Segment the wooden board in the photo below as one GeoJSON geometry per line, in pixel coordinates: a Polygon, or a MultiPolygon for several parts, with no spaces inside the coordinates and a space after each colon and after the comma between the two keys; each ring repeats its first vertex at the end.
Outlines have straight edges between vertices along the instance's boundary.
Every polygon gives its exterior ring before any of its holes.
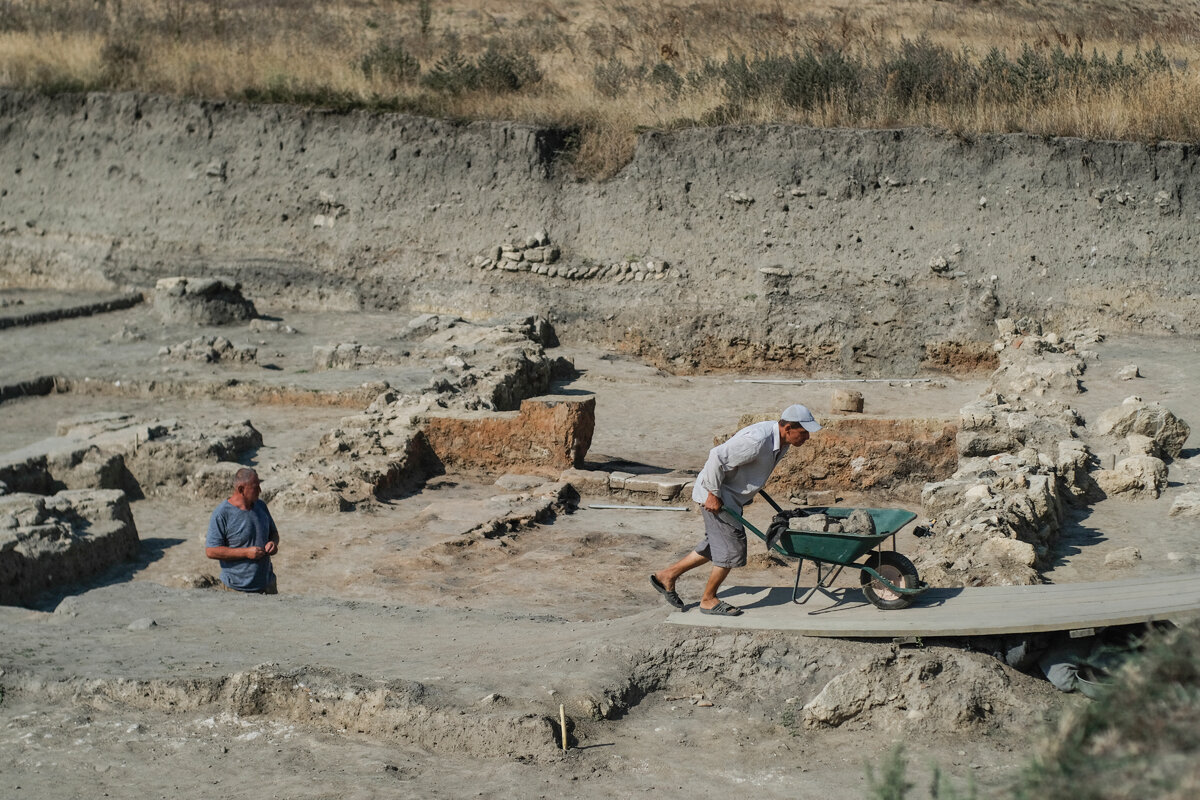
{"type": "Polygon", "coordinates": [[[684,612],[670,613],[666,621],[672,624],[795,631],[806,635],[831,637],[886,638],[906,636],[967,636],[1085,629],[1161,620],[1173,620],[1200,613],[1200,573],[1108,582],[966,588],[928,590],[909,608],[884,612],[867,602],[858,589],[837,589],[814,593],[804,605],[791,602],[792,587],[729,587],[720,591],[721,598],[745,611],[740,617],[723,617],[701,614],[693,601],[684,612]]]}

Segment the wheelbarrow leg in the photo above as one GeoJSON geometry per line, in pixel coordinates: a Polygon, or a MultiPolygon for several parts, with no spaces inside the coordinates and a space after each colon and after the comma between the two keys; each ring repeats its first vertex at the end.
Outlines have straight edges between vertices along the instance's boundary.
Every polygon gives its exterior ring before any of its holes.
{"type": "Polygon", "coordinates": [[[803,597],[798,600],[800,577],[804,559],[800,558],[793,590],[792,602],[796,604],[804,604],[813,594],[819,590],[836,600],[828,590],[829,586],[842,571],[843,565],[829,565],[833,568],[827,573],[824,572],[822,563],[818,561],[813,562],[817,570],[817,580],[813,587],[807,590],[803,597]]]}

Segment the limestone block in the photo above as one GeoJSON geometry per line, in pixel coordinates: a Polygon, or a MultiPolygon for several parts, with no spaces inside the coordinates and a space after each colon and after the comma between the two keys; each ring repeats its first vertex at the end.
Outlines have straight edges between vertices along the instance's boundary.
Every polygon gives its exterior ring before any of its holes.
{"type": "Polygon", "coordinates": [[[609,488],[615,490],[625,490],[626,481],[635,477],[632,473],[619,471],[615,471],[610,474],[609,483],[609,488]]]}
{"type": "Polygon", "coordinates": [[[1171,459],[1178,457],[1190,434],[1190,426],[1178,418],[1168,409],[1157,403],[1146,403],[1130,397],[1120,406],[1104,411],[1096,421],[1095,428],[1100,435],[1123,437],[1136,433],[1153,439],[1160,451],[1171,459]]]}
{"type": "Polygon", "coordinates": [[[1134,433],[1126,437],[1125,442],[1129,455],[1134,456],[1157,456],[1157,448],[1154,440],[1147,436],[1134,433]]]}
{"type": "Polygon", "coordinates": [[[1018,540],[1000,537],[994,537],[985,540],[981,548],[982,555],[990,562],[1003,565],[1014,564],[1032,567],[1036,559],[1036,551],[1032,544],[1018,540]]]}
{"type": "Polygon", "coordinates": [[[1172,503],[1169,513],[1170,516],[1200,517],[1200,492],[1185,492],[1177,496],[1172,503]]]}
{"type": "Polygon", "coordinates": [[[967,430],[959,431],[956,437],[956,447],[960,455],[964,457],[984,456],[1008,452],[1019,443],[1008,430],[967,430]]]}
{"type": "Polygon", "coordinates": [[[1107,567],[1115,569],[1132,567],[1143,558],[1138,548],[1130,546],[1111,551],[1105,557],[1104,563],[1107,567]]]}
{"type": "Polygon", "coordinates": [[[1134,456],[1118,462],[1114,470],[1101,470],[1094,475],[1097,483],[1106,494],[1128,494],[1136,496],[1158,497],[1167,482],[1167,469],[1163,460],[1149,456],[1134,456]]]}
{"type": "Polygon", "coordinates": [[[523,491],[542,486],[548,482],[543,476],[526,475],[517,473],[506,473],[495,480],[496,485],[512,491],[523,491]]]}
{"type": "Polygon", "coordinates": [[[839,388],[833,390],[831,400],[831,411],[838,412],[861,413],[864,407],[864,400],[861,392],[839,388]]]}
{"type": "Polygon", "coordinates": [[[822,506],[826,507],[834,505],[837,501],[836,492],[832,491],[813,491],[806,494],[802,504],[810,506],[822,506]]]}
{"type": "Polygon", "coordinates": [[[207,325],[222,325],[251,319],[258,316],[253,303],[242,295],[240,283],[224,278],[194,278],[178,277],[159,281],[154,291],[153,302],[154,310],[165,323],[193,323],[207,325]]]}
{"type": "Polygon", "coordinates": [[[686,481],[682,479],[666,478],[660,475],[636,475],[625,479],[623,488],[627,491],[642,492],[655,495],[659,499],[667,500],[675,498],[686,481]]]}
{"type": "Polygon", "coordinates": [[[235,462],[219,462],[215,464],[203,465],[189,476],[187,483],[187,488],[195,497],[213,500],[225,498],[232,494],[235,473],[244,466],[235,462]]]}
{"type": "Polygon", "coordinates": [[[992,493],[988,485],[984,484],[980,484],[971,487],[963,493],[962,497],[964,502],[984,502],[991,499],[992,493]]]}
{"type": "Polygon", "coordinates": [[[1131,380],[1141,377],[1138,366],[1134,364],[1130,364],[1119,369],[1117,373],[1117,378],[1121,380],[1131,380]]]}
{"type": "Polygon", "coordinates": [[[579,494],[596,494],[603,495],[608,493],[610,481],[609,473],[602,471],[571,468],[560,473],[559,480],[569,483],[579,494]]]}

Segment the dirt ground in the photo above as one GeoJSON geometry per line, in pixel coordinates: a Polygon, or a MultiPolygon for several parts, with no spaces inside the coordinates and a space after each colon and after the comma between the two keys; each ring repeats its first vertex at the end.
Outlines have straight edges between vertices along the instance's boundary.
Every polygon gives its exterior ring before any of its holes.
{"type": "MultiPolygon", "coordinates": [[[[694,512],[592,508],[624,501],[583,497],[578,510],[508,536],[460,546],[461,533],[490,518],[514,493],[485,476],[449,475],[365,513],[315,515],[280,509],[279,597],[238,596],[189,586],[196,576],[217,572],[201,545],[212,502],[180,494],[154,496],[131,503],[143,548],[136,564],[26,608],[1,607],[0,792],[7,797],[605,797],[725,795],[788,798],[867,796],[866,764],[878,765],[897,743],[911,757],[910,777],[924,788],[935,765],[961,787],[974,782],[982,797],[999,796],[1033,754],[1044,722],[1084,699],[1057,693],[1036,676],[1005,672],[1028,706],[966,726],[935,720],[899,726],[863,715],[837,728],[805,728],[797,711],[834,675],[879,657],[905,658],[892,643],[813,639],[776,632],[725,632],[663,625],[670,611],[650,588],[645,576],[693,547],[701,528],[694,512]],[[556,725],[560,703],[570,717],[571,749],[559,751],[556,725]]],[[[357,407],[349,397],[366,382],[416,385],[428,376],[419,364],[350,372],[312,372],[311,347],[349,341],[393,347],[408,318],[396,314],[297,313],[259,306],[300,333],[254,332],[238,326],[213,331],[259,348],[259,366],[165,363],[156,352],[205,331],[164,328],[146,307],[0,332],[0,371],[6,383],[42,375],[89,376],[113,388],[13,400],[0,405],[0,453],[52,436],[57,420],[104,411],[194,420],[249,419],[264,436],[253,465],[286,464],[357,407]],[[334,405],[193,397],[174,386],[239,383],[346,394],[334,405]],[[115,381],[163,383],[150,394],[122,392],[115,381]]],[[[554,352],[571,359],[582,374],[554,390],[595,395],[597,425],[588,461],[595,466],[698,470],[714,438],[735,428],[739,416],[801,402],[827,416],[833,383],[777,384],[739,382],[787,375],[674,376],[616,354],[567,344],[554,352]]],[[[1050,582],[1077,582],[1196,570],[1200,552],[1193,523],[1166,515],[1175,495],[1200,483],[1200,448],[1194,432],[1161,499],[1150,501],[1105,500],[1070,521],[1050,582]],[[1141,549],[1142,561],[1117,570],[1104,566],[1104,554],[1131,544],[1141,549]]],[[[1200,418],[1200,342],[1146,337],[1102,342],[1075,406],[1087,418],[1135,393],[1163,403],[1194,426],[1200,418]],[[1144,378],[1119,382],[1116,371],[1137,363],[1144,378]]],[[[893,381],[858,383],[869,415],[950,418],[983,390],[986,375],[975,379],[898,375],[893,381]]],[[[757,555],[729,580],[789,586],[792,569],[757,555]]],[[[685,600],[698,597],[703,576],[691,573],[679,585],[685,600]]],[[[930,642],[933,654],[969,649],[964,642],[930,642]]],[[[846,503],[900,504],[891,499],[847,496],[846,503]]]]}

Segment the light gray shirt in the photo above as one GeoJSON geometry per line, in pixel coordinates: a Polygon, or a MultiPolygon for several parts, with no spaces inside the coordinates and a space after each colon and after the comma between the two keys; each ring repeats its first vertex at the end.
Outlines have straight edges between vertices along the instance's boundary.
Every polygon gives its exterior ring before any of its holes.
{"type": "Polygon", "coordinates": [[[703,504],[710,492],[718,497],[724,505],[732,507],[740,513],[743,506],[765,485],[777,463],[789,451],[789,446],[781,442],[777,421],[765,421],[748,426],[740,430],[729,439],[711,449],[704,467],[695,482],[692,496],[695,501],[703,504]]]}

